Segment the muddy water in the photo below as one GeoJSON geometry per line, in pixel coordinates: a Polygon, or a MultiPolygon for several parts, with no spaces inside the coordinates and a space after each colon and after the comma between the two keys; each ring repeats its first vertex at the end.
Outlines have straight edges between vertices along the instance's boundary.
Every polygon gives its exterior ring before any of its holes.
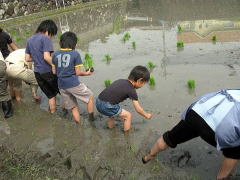
{"type": "MultiPolygon", "coordinates": [[[[80,77],[80,80],[89,86],[96,96],[104,89],[104,80],[109,79],[113,81],[120,78],[127,78],[130,71],[135,65],[147,65],[147,61],[151,61],[157,66],[151,71],[156,81],[155,87],[151,87],[147,84],[142,88],[138,90],[139,100],[143,107],[154,115],[153,119],[147,120],[135,113],[130,101],[122,103],[123,108],[127,109],[133,113],[132,130],[128,136],[124,136],[122,132],[122,120],[117,120],[116,128],[112,130],[106,129],[106,117],[102,116],[97,112],[95,122],[91,123],[87,120],[86,107],[81,101],[79,107],[82,115],[82,121],[80,125],[75,125],[70,114],[64,115],[61,111],[61,100],[58,96],[58,112],[54,115],[50,115],[47,111],[47,98],[39,91],[43,97],[40,105],[31,101],[30,90],[26,85],[24,89],[24,99],[22,103],[14,102],[15,116],[9,120],[0,122],[0,142],[21,156],[24,167],[36,167],[31,169],[6,166],[4,178],[9,177],[15,178],[20,174],[23,178],[32,177],[67,179],[214,179],[219,165],[223,157],[220,153],[200,139],[193,140],[158,155],[156,159],[145,166],[141,164],[140,158],[151,146],[159,136],[172,127],[178,122],[181,111],[199,96],[207,92],[215,91],[224,88],[239,88],[239,60],[240,52],[239,48],[240,34],[240,2],[235,0],[213,0],[209,1],[175,0],[134,0],[108,4],[97,7],[76,11],[56,17],[49,17],[56,21],[61,32],[68,29],[75,32],[79,38],[77,49],[83,57],[86,52],[93,55],[95,66],[95,73],[89,77],[80,77]],[[196,90],[189,90],[186,83],[190,79],[196,80],[196,90]],[[130,40],[123,43],[121,39],[126,31],[131,35],[130,40]],[[109,64],[103,60],[105,54],[111,55],[112,59],[109,64]],[[176,45],[177,41],[184,41],[184,48],[178,49],[176,45]],[[211,39],[215,34],[218,40],[214,43],[211,39]],[[136,41],[136,50],[132,46],[132,41],[136,41]],[[182,30],[178,32],[178,25],[182,30]]],[[[34,31],[41,20],[4,28],[12,34],[19,47],[24,47],[25,41],[34,31]]],[[[60,32],[57,37],[53,39],[55,49],[59,48],[58,44],[60,32]]],[[[235,177],[239,178],[240,171],[239,166],[234,173],[235,177]]]]}

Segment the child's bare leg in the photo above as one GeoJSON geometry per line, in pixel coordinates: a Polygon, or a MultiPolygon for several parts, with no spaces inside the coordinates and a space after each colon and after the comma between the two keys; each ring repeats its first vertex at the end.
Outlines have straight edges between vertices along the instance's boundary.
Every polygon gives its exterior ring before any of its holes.
{"type": "Polygon", "coordinates": [[[53,97],[48,100],[49,102],[49,108],[51,113],[55,113],[56,111],[56,97],[53,97]]]}
{"type": "Polygon", "coordinates": [[[89,114],[89,120],[92,120],[93,122],[94,118],[94,98],[95,97],[91,96],[87,105],[87,109],[89,114]]]}
{"type": "Polygon", "coordinates": [[[123,120],[124,118],[124,132],[125,132],[129,131],[131,127],[132,115],[131,113],[123,109],[122,108],[122,112],[119,114],[119,118],[120,116],[123,120]]]}
{"type": "Polygon", "coordinates": [[[109,117],[108,122],[108,128],[110,128],[110,129],[114,128],[115,124],[115,119],[113,117],[109,117]]]}
{"type": "Polygon", "coordinates": [[[225,158],[224,159],[220,167],[217,177],[218,180],[225,178],[227,178],[230,174],[232,170],[236,167],[238,161],[237,159],[225,158]]]}
{"type": "Polygon", "coordinates": [[[20,102],[21,100],[21,91],[18,91],[14,90],[14,94],[16,101],[20,102]]]}
{"type": "Polygon", "coordinates": [[[72,115],[73,115],[75,121],[78,123],[80,122],[80,115],[78,109],[78,107],[73,107],[71,111],[72,111],[72,115]]]}
{"type": "Polygon", "coordinates": [[[87,109],[89,114],[94,112],[94,99],[92,95],[89,99],[89,102],[87,104],[87,109]]]}
{"type": "Polygon", "coordinates": [[[156,154],[167,149],[168,147],[168,146],[165,142],[163,138],[164,137],[160,137],[157,141],[152,147],[149,153],[143,157],[143,161],[146,162],[150,161],[156,154]]]}

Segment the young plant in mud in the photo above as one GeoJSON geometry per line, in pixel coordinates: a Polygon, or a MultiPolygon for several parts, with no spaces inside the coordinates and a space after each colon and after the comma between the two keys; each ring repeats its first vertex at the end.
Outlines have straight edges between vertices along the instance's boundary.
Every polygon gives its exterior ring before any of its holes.
{"type": "Polygon", "coordinates": [[[83,63],[83,65],[85,69],[86,72],[87,70],[88,72],[89,68],[92,73],[94,71],[93,64],[94,66],[94,62],[92,58],[92,57],[93,56],[88,53],[85,54],[85,59],[83,63]]]}
{"type": "Polygon", "coordinates": [[[178,41],[177,44],[177,48],[183,48],[184,46],[184,42],[182,41],[178,41]]]}
{"type": "Polygon", "coordinates": [[[109,54],[105,54],[107,55],[104,55],[104,60],[108,65],[112,59],[112,58],[109,54]]]}
{"type": "Polygon", "coordinates": [[[157,66],[152,62],[150,60],[147,64],[148,69],[151,71],[157,66]]]}
{"type": "Polygon", "coordinates": [[[187,85],[188,83],[188,88],[191,89],[195,89],[196,84],[195,86],[195,80],[188,80],[187,85]]]}
{"type": "Polygon", "coordinates": [[[136,49],[136,42],[134,40],[132,43],[132,47],[135,51],[136,49]]]}
{"type": "Polygon", "coordinates": [[[129,40],[131,36],[130,35],[127,31],[122,38],[122,40],[124,43],[129,40]]]}
{"type": "Polygon", "coordinates": [[[25,33],[26,36],[29,36],[30,34],[29,30],[28,32],[27,30],[25,33]]]}
{"type": "Polygon", "coordinates": [[[177,28],[178,28],[178,32],[182,32],[183,29],[182,29],[181,25],[178,25],[177,28]]]}
{"type": "Polygon", "coordinates": [[[110,80],[106,80],[104,81],[105,87],[107,87],[112,84],[112,81],[110,80]]]}
{"type": "Polygon", "coordinates": [[[216,35],[213,35],[211,39],[212,39],[212,41],[216,42],[217,38],[216,35]]]}
{"type": "Polygon", "coordinates": [[[16,36],[17,35],[17,31],[16,30],[12,30],[11,32],[10,30],[10,34],[13,36],[16,36]]]}
{"type": "Polygon", "coordinates": [[[152,87],[154,87],[156,84],[154,76],[151,75],[149,81],[149,85],[152,87]]]}

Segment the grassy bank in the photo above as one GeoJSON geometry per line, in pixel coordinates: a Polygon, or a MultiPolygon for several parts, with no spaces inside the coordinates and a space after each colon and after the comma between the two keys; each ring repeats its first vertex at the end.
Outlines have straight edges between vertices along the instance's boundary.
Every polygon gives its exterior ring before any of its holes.
{"type": "Polygon", "coordinates": [[[81,3],[73,6],[67,6],[64,10],[63,8],[59,9],[49,10],[31,14],[26,16],[22,16],[6,20],[0,21],[0,27],[4,27],[2,28],[14,26],[31,21],[42,19],[47,19],[51,16],[56,16],[63,13],[66,13],[78,10],[84,8],[94,7],[97,6],[119,2],[126,1],[124,0],[101,0],[97,1],[89,2],[85,3],[81,3]]]}

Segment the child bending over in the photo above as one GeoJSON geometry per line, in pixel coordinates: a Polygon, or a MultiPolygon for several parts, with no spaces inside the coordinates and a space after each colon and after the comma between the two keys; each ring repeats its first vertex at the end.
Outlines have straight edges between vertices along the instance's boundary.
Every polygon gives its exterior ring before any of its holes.
{"type": "Polygon", "coordinates": [[[121,108],[119,104],[121,102],[128,98],[130,98],[136,111],[137,112],[144,117],[148,119],[152,119],[152,114],[145,112],[138,102],[138,96],[136,90],[136,89],[140,88],[144,86],[147,81],[148,83],[150,76],[150,74],[146,67],[142,66],[137,66],[132,69],[128,78],[129,79],[121,79],[117,80],[110,85],[101,92],[96,101],[96,107],[99,112],[109,117],[108,122],[108,126],[109,128],[113,128],[115,124],[115,117],[119,117],[123,119],[124,121],[124,132],[126,132],[131,128],[132,114],[126,110],[121,108]]]}

